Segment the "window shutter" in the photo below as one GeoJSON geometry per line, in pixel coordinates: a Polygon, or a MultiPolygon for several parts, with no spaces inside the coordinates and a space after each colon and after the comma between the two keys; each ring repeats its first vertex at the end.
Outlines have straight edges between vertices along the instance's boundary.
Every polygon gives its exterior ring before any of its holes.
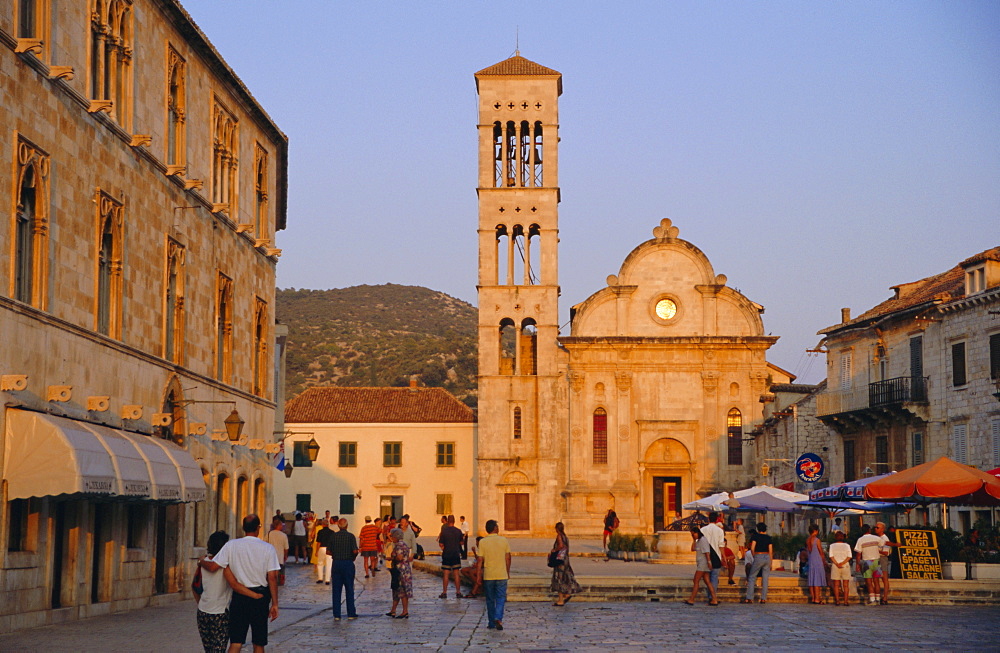
{"type": "Polygon", "coordinates": [[[958,463],[967,464],[967,424],[957,424],[953,426],[953,448],[954,458],[958,463]]]}
{"type": "Polygon", "coordinates": [[[953,386],[961,386],[966,384],[966,368],[965,345],[964,341],[952,344],[953,372],[953,386]]]}
{"type": "Polygon", "coordinates": [[[852,364],[852,351],[844,351],[841,355],[840,383],[841,389],[849,389],[851,386],[852,364]]]}
{"type": "Polygon", "coordinates": [[[990,335],[990,378],[994,380],[1000,380],[1000,333],[990,335]]]}
{"type": "Polygon", "coordinates": [[[991,422],[992,444],[992,463],[994,467],[1000,467],[1000,418],[994,418],[991,422]]]}

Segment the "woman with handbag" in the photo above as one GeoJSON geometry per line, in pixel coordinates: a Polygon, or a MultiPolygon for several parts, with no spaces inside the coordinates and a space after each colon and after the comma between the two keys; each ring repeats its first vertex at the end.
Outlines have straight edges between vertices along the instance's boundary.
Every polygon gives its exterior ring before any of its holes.
{"type": "Polygon", "coordinates": [[[552,549],[549,555],[548,565],[553,569],[550,591],[559,594],[553,605],[562,606],[576,593],[581,592],[581,587],[575,580],[575,575],[570,564],[568,539],[565,533],[563,522],[555,523],[556,537],[552,549]]]}

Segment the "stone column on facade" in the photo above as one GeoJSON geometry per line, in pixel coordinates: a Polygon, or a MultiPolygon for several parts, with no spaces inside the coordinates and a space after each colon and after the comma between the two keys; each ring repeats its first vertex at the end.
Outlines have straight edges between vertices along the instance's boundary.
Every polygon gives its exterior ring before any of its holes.
{"type": "MultiPolygon", "coordinates": [[[[700,465],[701,473],[693,476],[701,483],[695,490],[713,489],[719,485],[719,474],[721,467],[720,439],[718,435],[718,418],[720,410],[718,392],[718,386],[720,375],[717,371],[704,370],[702,374],[703,392],[703,411],[700,437],[695,439],[705,443],[705,449],[695,453],[694,461],[696,465],[700,465]]],[[[714,351],[705,351],[705,366],[714,365],[714,351]]]]}

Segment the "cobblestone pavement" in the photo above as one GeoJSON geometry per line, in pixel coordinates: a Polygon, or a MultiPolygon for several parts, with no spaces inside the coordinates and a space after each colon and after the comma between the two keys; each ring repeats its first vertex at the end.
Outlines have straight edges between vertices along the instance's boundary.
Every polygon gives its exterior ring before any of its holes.
{"type": "MultiPolygon", "coordinates": [[[[361,574],[356,586],[359,620],[333,622],[329,586],[316,584],[311,567],[289,565],[289,584],[281,591],[281,618],[272,624],[268,650],[281,652],[342,650],[363,651],[518,651],[529,653],[556,651],[698,651],[714,648],[789,650],[858,650],[865,649],[961,651],[1000,651],[1000,606],[979,607],[925,606],[843,607],[792,604],[743,605],[729,602],[717,607],[662,602],[573,603],[561,608],[545,603],[507,603],[504,632],[487,630],[483,600],[436,599],[441,589],[441,579],[424,573],[415,573],[415,596],[408,621],[383,616],[391,602],[386,571],[366,581],[361,574]]],[[[194,618],[193,600],[155,608],[0,635],[0,651],[201,651],[194,618]]]]}

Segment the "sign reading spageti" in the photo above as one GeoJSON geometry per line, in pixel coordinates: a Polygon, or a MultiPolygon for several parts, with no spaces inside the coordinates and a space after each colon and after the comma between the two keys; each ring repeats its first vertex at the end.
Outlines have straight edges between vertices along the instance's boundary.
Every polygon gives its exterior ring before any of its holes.
{"type": "Polygon", "coordinates": [[[939,580],[943,578],[942,569],[935,531],[903,529],[896,528],[895,533],[898,541],[901,545],[897,551],[901,574],[903,579],[916,579],[939,580]]]}

